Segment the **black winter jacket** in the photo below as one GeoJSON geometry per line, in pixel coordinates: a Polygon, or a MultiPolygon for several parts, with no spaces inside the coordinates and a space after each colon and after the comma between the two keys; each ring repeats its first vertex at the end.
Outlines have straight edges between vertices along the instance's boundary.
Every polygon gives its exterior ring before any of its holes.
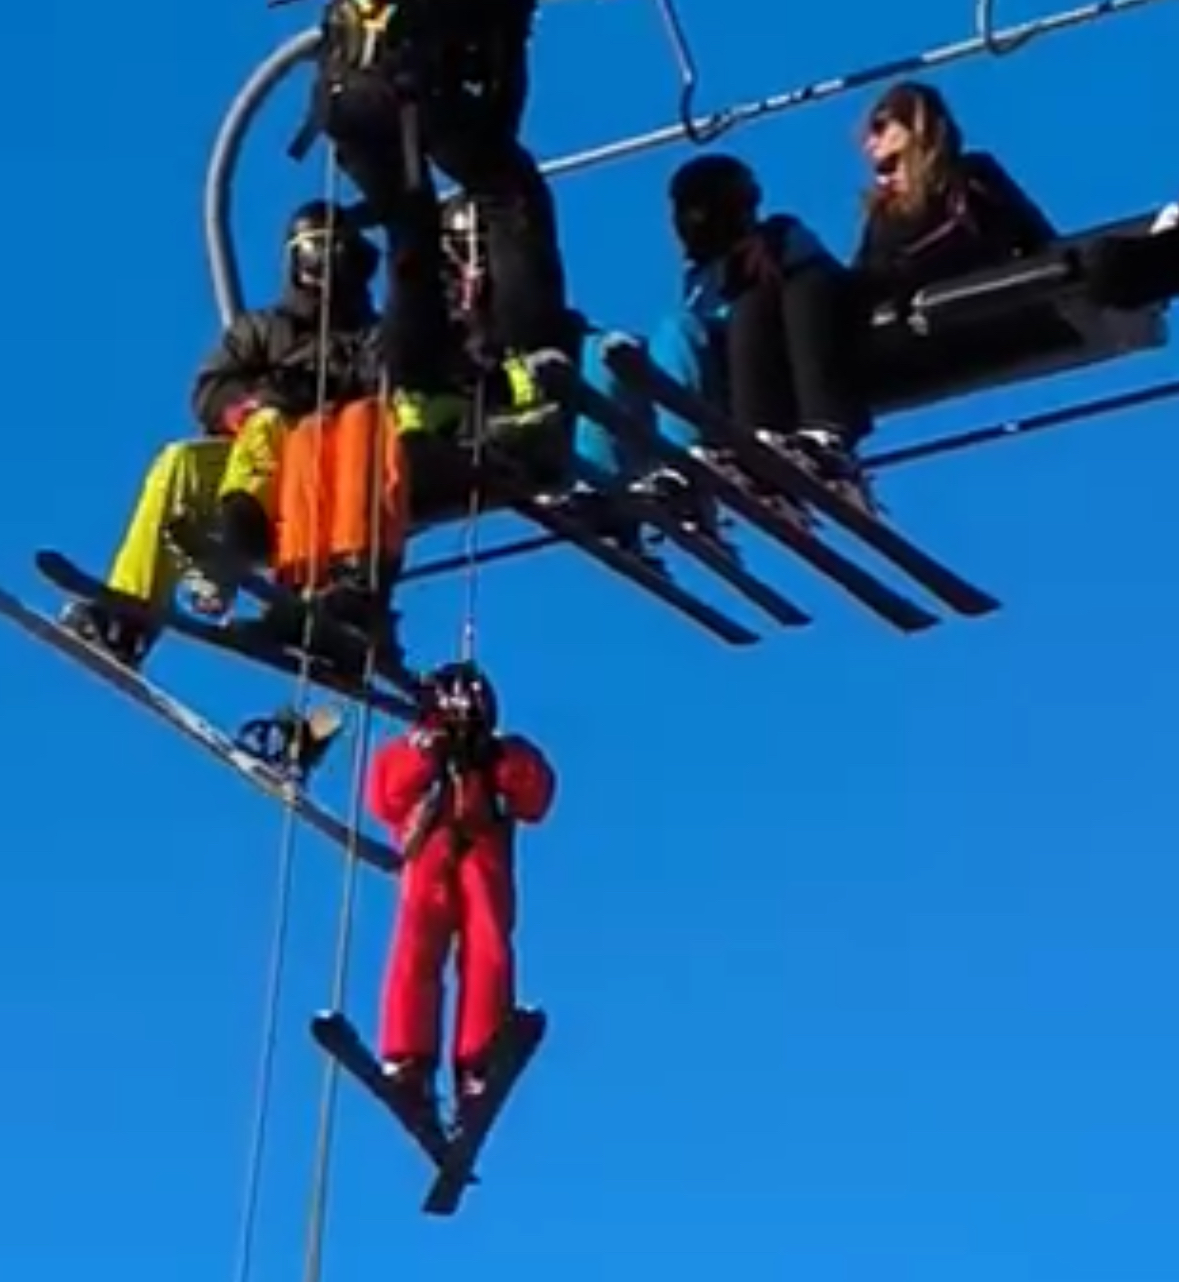
{"type": "Polygon", "coordinates": [[[1045,248],[1058,234],[1045,215],[993,157],[982,151],[964,154],[949,182],[929,205],[911,214],[876,211],[867,220],[854,264],[873,296],[881,300],[907,295],[935,281],[944,280],[1045,248]]]}
{"type": "MultiPolygon", "coordinates": [[[[223,435],[228,431],[226,416],[235,406],[254,398],[296,420],[315,411],[319,395],[321,317],[319,296],[293,290],[275,307],[243,313],[226,329],[219,344],[198,369],[192,393],[193,411],[207,435],[223,435]]],[[[367,297],[339,310],[333,319],[325,366],[327,403],[337,405],[375,394],[381,380],[381,339],[379,318],[367,297]]]]}

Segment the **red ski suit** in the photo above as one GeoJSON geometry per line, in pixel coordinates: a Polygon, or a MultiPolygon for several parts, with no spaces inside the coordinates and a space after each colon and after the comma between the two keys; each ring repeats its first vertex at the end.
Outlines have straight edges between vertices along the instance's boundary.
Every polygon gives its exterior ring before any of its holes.
{"type": "MultiPolygon", "coordinates": [[[[385,978],[379,1048],[384,1059],[420,1058],[438,1063],[441,1040],[443,974],[452,943],[457,943],[458,992],[453,1055],[456,1065],[477,1063],[515,1001],[513,932],[515,923],[514,829],[517,822],[540,823],[551,807],[556,785],[555,772],[539,748],[521,736],[502,736],[493,766],[485,773],[468,771],[451,790],[447,805],[402,874],[400,902],[385,978]],[[455,825],[460,825],[469,842],[460,854],[455,851],[455,825]]],[[[419,728],[389,743],[376,753],[368,780],[368,800],[371,811],[391,828],[397,846],[404,845],[431,793],[438,768],[419,728]]]]}

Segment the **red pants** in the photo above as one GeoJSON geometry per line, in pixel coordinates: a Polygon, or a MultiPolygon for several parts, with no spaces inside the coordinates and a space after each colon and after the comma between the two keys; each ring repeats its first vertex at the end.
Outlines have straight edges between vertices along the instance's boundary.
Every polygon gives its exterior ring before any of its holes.
{"type": "Polygon", "coordinates": [[[453,941],[455,945],[458,988],[453,1057],[455,1064],[477,1063],[514,1003],[514,959],[512,939],[515,922],[515,893],[511,854],[497,834],[482,835],[471,848],[453,860],[449,831],[433,835],[403,872],[400,905],[385,979],[380,1045],[383,1058],[418,1057],[439,1063],[443,1004],[443,974],[453,941]]]}

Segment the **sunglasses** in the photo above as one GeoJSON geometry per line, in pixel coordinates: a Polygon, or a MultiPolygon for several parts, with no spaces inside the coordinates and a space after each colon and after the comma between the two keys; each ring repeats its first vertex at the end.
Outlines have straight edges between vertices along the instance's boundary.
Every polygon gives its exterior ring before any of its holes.
{"type": "Polygon", "coordinates": [[[878,112],[870,118],[867,127],[867,132],[870,136],[877,137],[884,133],[893,124],[902,123],[895,114],[884,112],[878,112]]]}

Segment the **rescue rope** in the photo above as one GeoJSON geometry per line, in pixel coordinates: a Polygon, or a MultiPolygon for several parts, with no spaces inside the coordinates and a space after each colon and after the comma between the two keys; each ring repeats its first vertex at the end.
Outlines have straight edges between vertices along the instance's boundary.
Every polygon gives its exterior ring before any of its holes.
{"type": "MultiPolygon", "coordinates": [[[[348,839],[337,920],[330,994],[330,1009],[341,1010],[346,1003],[360,879],[360,839],[365,783],[370,759],[375,718],[372,705],[365,702],[354,730],[347,819],[348,839]]],[[[322,1076],[305,1240],[303,1282],[321,1282],[327,1225],[341,1067],[334,1057],[327,1056],[322,1076]]],[[[367,588],[384,609],[385,603],[382,586],[384,547],[384,481],[389,431],[398,429],[390,423],[390,392],[387,361],[382,360],[377,399],[377,416],[369,472],[369,547],[367,588]]],[[[367,689],[375,682],[380,639],[375,628],[369,638],[362,675],[362,688],[367,689]]],[[[331,323],[321,343],[325,370],[331,323]]],[[[335,217],[329,222],[328,247],[330,260],[335,217]]],[[[334,187],[329,189],[329,210],[335,216],[334,187]]],[[[331,172],[335,177],[334,150],[329,148],[333,160],[331,172]]],[[[320,422],[320,441],[322,449],[323,430],[320,422]]],[[[321,404],[326,408],[326,389],[321,404]]]]}
{"type": "MultiPolygon", "coordinates": [[[[330,1005],[332,1010],[342,1010],[347,993],[361,864],[358,848],[365,780],[368,768],[374,717],[372,706],[365,703],[354,735],[349,808],[346,818],[349,836],[336,930],[336,942],[332,973],[330,1005]]],[[[313,1163],[304,1258],[303,1282],[321,1282],[339,1087],[340,1067],[335,1057],[327,1056],[321,1083],[315,1152],[313,1163]]],[[[364,677],[367,686],[375,678],[376,648],[369,646],[364,677]]],[[[379,552],[379,540],[374,539],[374,575],[379,552]]]]}
{"type": "MultiPolygon", "coordinates": [[[[478,592],[481,567],[479,537],[480,523],[485,497],[484,491],[485,441],[488,425],[487,374],[481,369],[476,380],[470,414],[472,434],[472,474],[467,515],[464,523],[463,552],[464,605],[459,643],[460,660],[473,663],[476,659],[478,592]]],[[[468,199],[466,225],[464,229],[461,264],[462,296],[460,305],[465,315],[475,317],[484,283],[480,255],[480,225],[478,208],[473,200],[468,199]]],[[[477,356],[482,361],[486,353],[480,351],[477,356]]]]}
{"type": "MultiPolygon", "coordinates": [[[[277,888],[263,1008],[263,1028],[256,1079],[234,1282],[248,1282],[252,1274],[258,1214],[272,1106],[281,999],[285,978],[297,838],[300,825],[295,807],[284,805],[279,845],[277,888]]],[[[328,351],[332,328],[331,272],[326,272],[319,304],[315,418],[311,427],[317,436],[312,461],[312,493],[318,497],[322,481],[323,430],[328,402],[328,351]]],[[[298,719],[307,717],[311,696],[312,649],[315,633],[315,612],[308,607],[304,617],[299,667],[293,682],[292,710],[298,719]]],[[[325,188],[328,213],[325,230],[325,261],[331,263],[334,234],[334,197],[337,177],[334,151],[329,148],[325,173],[325,188]]],[[[319,505],[313,502],[309,525],[312,558],[303,595],[305,603],[310,607],[312,587],[318,580],[319,505]]],[[[356,858],[354,828],[350,836],[349,862],[356,858]]],[[[282,441],[278,436],[274,448],[281,453],[282,441]]]]}

